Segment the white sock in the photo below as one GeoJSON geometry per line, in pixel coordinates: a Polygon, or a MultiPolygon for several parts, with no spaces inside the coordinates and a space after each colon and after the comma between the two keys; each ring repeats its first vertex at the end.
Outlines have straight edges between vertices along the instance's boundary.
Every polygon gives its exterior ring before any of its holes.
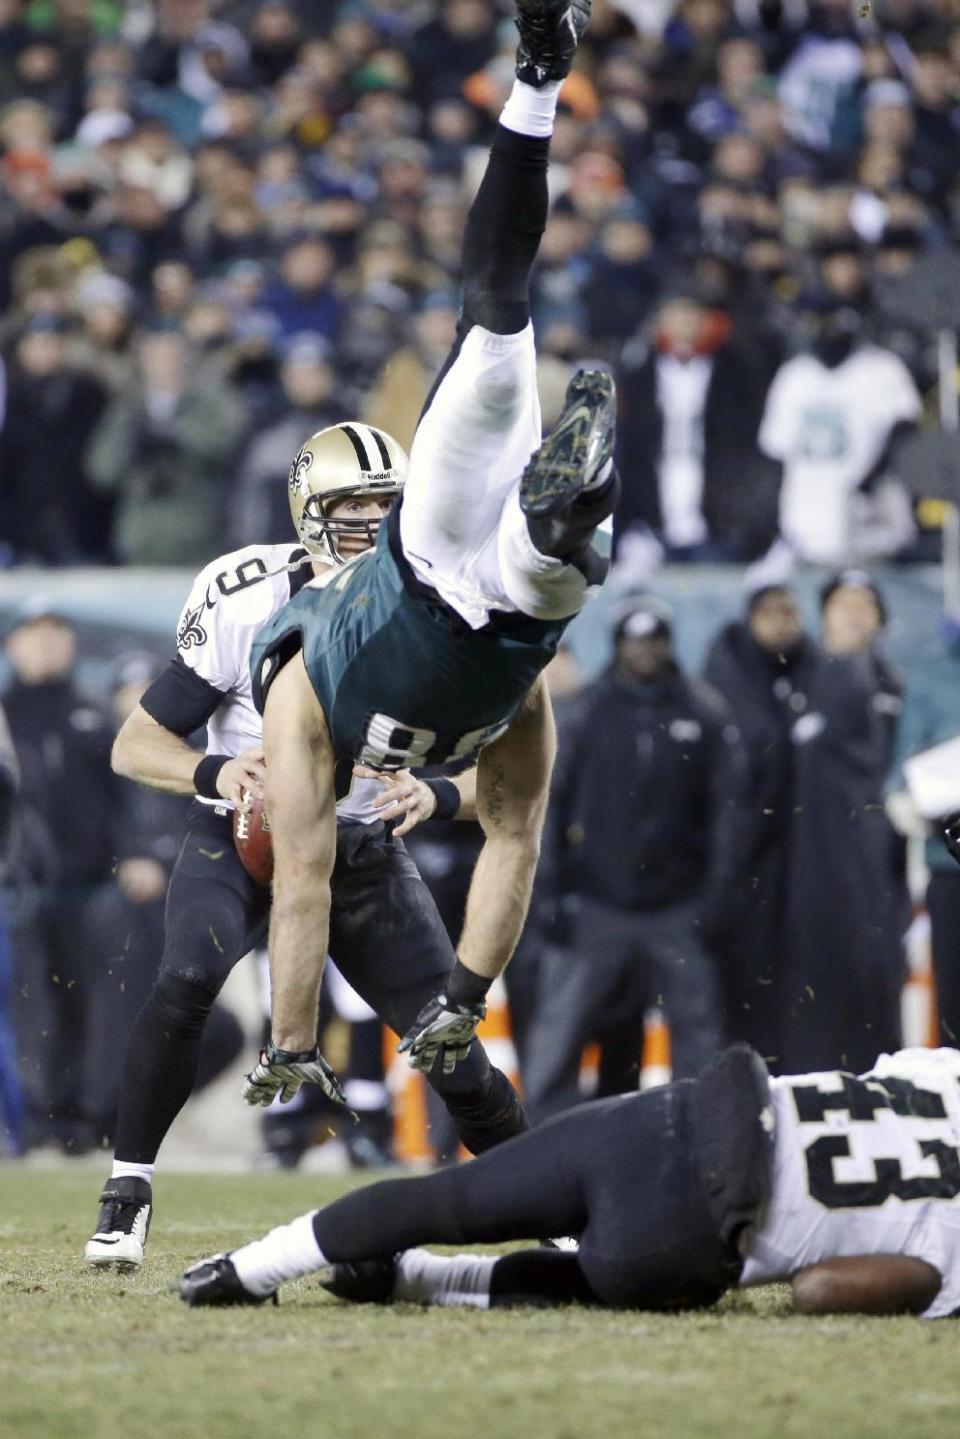
{"type": "Polygon", "coordinates": [[[499,123],[506,128],[523,135],[544,138],[552,135],[561,81],[548,82],[541,89],[537,89],[517,79],[500,116],[499,123]]]}
{"type": "Polygon", "coordinates": [[[262,1238],[233,1251],[230,1256],[242,1285],[251,1293],[262,1296],[269,1295],[283,1282],[301,1277],[318,1269],[326,1262],[314,1236],[313,1221],[316,1211],[311,1211],[286,1225],[275,1228],[262,1238]]]}
{"type": "Polygon", "coordinates": [[[595,475],[588,483],[583,486],[583,493],[602,488],[609,478],[612,472],[613,466],[613,462],[610,458],[600,467],[595,475]]]}
{"type": "Polygon", "coordinates": [[[462,1307],[489,1308],[491,1277],[496,1258],[467,1254],[452,1256],[438,1256],[422,1249],[412,1249],[401,1254],[397,1260],[393,1296],[395,1301],[437,1305],[443,1307],[462,1307]]]}
{"type": "Polygon", "coordinates": [[[139,1178],[151,1184],[156,1164],[151,1163],[147,1164],[135,1163],[114,1159],[111,1172],[110,1179],[116,1179],[129,1177],[139,1178]]]}

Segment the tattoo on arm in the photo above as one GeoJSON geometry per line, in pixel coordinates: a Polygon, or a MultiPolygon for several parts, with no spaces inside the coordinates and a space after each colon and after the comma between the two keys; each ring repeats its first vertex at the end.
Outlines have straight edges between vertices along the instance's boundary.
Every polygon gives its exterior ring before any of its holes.
{"type": "Polygon", "coordinates": [[[538,680],[525,695],[519,706],[512,722],[513,726],[520,728],[528,726],[538,715],[544,703],[544,693],[542,686],[544,682],[538,680]]]}
{"type": "Polygon", "coordinates": [[[486,786],[486,792],[485,796],[488,820],[493,827],[498,829],[502,828],[504,816],[505,796],[505,782],[506,778],[504,766],[499,763],[495,763],[491,766],[489,774],[485,776],[486,786]]]}

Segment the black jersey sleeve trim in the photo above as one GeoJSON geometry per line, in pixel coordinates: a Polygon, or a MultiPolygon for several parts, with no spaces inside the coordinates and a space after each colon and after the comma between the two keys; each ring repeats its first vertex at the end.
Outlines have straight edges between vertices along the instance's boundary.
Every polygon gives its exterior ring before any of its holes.
{"type": "MultiPolygon", "coordinates": [[[[258,663],[251,676],[254,705],[259,713],[263,714],[270,686],[283,667],[303,649],[304,639],[302,628],[298,625],[293,625],[277,635],[259,657],[258,663]]],[[[339,800],[345,797],[351,786],[353,761],[335,762],[335,798],[339,800]]],[[[324,708],[314,686],[314,692],[320,705],[324,708]]],[[[325,718],[329,729],[331,724],[324,710],[325,718]]]]}
{"type": "Polygon", "coordinates": [[[184,739],[205,724],[224,700],[225,694],[195,672],[177,656],[147,689],[139,702],[141,707],[162,727],[184,739]]]}
{"type": "Polygon", "coordinates": [[[259,656],[257,664],[251,675],[253,700],[256,709],[262,716],[270,685],[284,666],[302,650],[304,641],[302,627],[298,624],[293,624],[288,628],[277,634],[259,656]]]}

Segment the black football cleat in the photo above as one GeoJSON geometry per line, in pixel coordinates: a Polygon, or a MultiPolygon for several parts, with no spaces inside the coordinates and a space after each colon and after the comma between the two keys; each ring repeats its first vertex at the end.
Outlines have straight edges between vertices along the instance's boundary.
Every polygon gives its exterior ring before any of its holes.
{"type": "Polygon", "coordinates": [[[519,493],[520,507],[524,514],[533,519],[548,519],[565,510],[581,496],[613,454],[616,414],[614,381],[607,371],[578,371],[568,386],[563,411],[546,439],[532,456],[522,476],[519,493]]]}
{"type": "Polygon", "coordinates": [[[229,1254],[219,1254],[206,1259],[187,1269],[182,1275],[179,1282],[179,1293],[182,1300],[192,1307],[216,1306],[261,1305],[271,1300],[275,1304],[279,1302],[275,1291],[266,1296],[254,1295],[242,1285],[229,1254]]]}
{"type": "Polygon", "coordinates": [[[589,21],[592,0],[517,0],[516,24],[520,38],[517,54],[516,73],[519,80],[539,90],[548,82],[562,80],[569,74],[576,49],[589,21]]]}
{"type": "Polygon", "coordinates": [[[395,1257],[336,1263],[329,1266],[321,1280],[322,1287],[335,1297],[354,1303],[369,1303],[386,1304],[392,1301],[395,1279],[395,1257]]]}
{"type": "Polygon", "coordinates": [[[120,1270],[135,1270],[142,1266],[152,1214],[152,1190],[148,1181],[137,1177],[109,1179],[100,1197],[101,1206],[97,1219],[95,1232],[86,1245],[84,1256],[87,1263],[98,1268],[116,1267],[120,1270]]]}

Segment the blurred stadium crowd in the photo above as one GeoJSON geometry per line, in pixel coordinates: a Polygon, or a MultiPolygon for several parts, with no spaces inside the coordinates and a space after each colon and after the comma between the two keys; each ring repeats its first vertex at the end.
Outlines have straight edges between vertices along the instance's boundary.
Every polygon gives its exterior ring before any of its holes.
{"type": "MultiPolygon", "coordinates": [[[[506,0],[335,2],[0,0],[0,279],[6,400],[0,442],[0,526],[5,562],[199,563],[230,542],[286,538],[285,471],[302,435],[345,413],[361,415],[409,444],[422,398],[453,333],[462,222],[486,142],[512,80],[514,33],[506,0]]],[[[910,506],[896,480],[895,452],[936,378],[936,343],[887,297],[923,258],[955,245],[960,227],[960,18],[949,0],[884,0],[861,20],[847,0],[618,0],[598,0],[589,36],[565,89],[551,155],[552,210],[533,297],[548,412],[572,358],[604,356],[621,370],[625,496],[620,529],[641,527],[682,558],[755,558],[781,532],[801,556],[830,562],[909,551],[915,542],[910,506]]]]}
{"type": "MultiPolygon", "coordinates": [[[[715,637],[702,684],[677,666],[669,612],[635,595],[614,612],[615,663],[598,681],[580,687],[569,654],[554,669],[562,740],[546,853],[529,931],[510,973],[515,1039],[535,1116],[574,1097],[582,1046],[601,1039],[600,1087],[635,1084],[644,1011],[659,1001],[670,1019],[676,1072],[692,1074],[726,1036],[748,1038],[788,1068],[863,1067],[897,1039],[908,901],[903,851],[883,807],[898,755],[954,734],[955,655],[906,702],[909,719],[897,740],[901,687],[881,655],[884,597],[859,570],[824,592],[824,634],[806,635],[784,575],[796,559],[831,566],[937,557],[942,504],[917,485],[908,456],[918,428],[956,425],[955,338],[909,305],[911,279],[954,256],[960,238],[960,9],[953,0],[754,0],[594,0],[594,21],[563,96],[551,153],[551,212],[533,288],[545,420],[558,408],[573,362],[599,358],[618,374],[623,503],[614,523],[621,589],[633,593],[663,561],[755,563],[744,617],[715,637]],[[599,705],[609,746],[590,745],[599,705]]],[[[193,566],[238,545],[290,539],[286,470],[305,434],[358,415],[410,444],[422,402],[454,336],[462,221],[513,74],[515,38],[507,0],[221,0],[0,0],[0,565],[193,566]]],[[[60,614],[23,613],[6,641],[15,679],[5,698],[22,780],[7,894],[11,1031],[0,1029],[0,1092],[9,1149],[55,1141],[75,1153],[109,1136],[117,1075],[102,1057],[137,1012],[161,947],[163,899],[183,803],[118,783],[108,770],[109,739],[150,676],[145,663],[121,668],[108,716],[75,686],[75,634],[60,614]]],[[[929,900],[945,1037],[960,1034],[960,874],[932,842],[929,900]]],[[[410,842],[455,924],[474,839],[434,825],[410,842]]],[[[240,1036],[225,1012],[208,1037],[210,1075],[238,1051],[240,1036]]]]}

